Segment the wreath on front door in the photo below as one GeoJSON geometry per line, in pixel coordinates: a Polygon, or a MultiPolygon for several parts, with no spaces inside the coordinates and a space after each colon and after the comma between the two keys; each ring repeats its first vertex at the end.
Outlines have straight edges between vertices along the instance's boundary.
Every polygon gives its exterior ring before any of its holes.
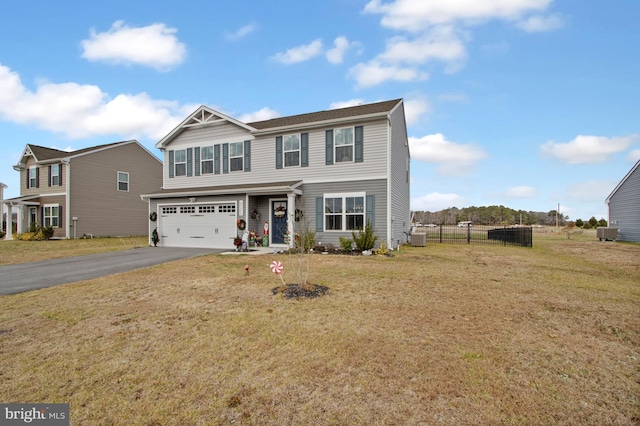
{"type": "Polygon", "coordinates": [[[274,216],[277,218],[282,218],[286,213],[286,208],[284,205],[280,205],[274,209],[274,216]]]}

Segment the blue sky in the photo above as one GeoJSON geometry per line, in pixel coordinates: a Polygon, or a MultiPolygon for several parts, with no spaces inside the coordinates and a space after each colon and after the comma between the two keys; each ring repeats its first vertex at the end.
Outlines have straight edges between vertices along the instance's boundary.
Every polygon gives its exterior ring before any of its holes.
{"type": "Polygon", "coordinates": [[[18,173],[13,168],[28,143],[61,149],[74,149],[134,138],[158,156],[154,144],[202,103],[245,122],[403,97],[412,158],[411,208],[434,211],[449,207],[502,205],[516,209],[548,212],[557,208],[572,219],[607,218],[605,198],[640,158],[640,3],[636,0],[597,1],[587,0],[326,0],[319,2],[280,1],[218,2],[194,0],[184,3],[162,1],[58,2],[34,0],[27,5],[7,1],[0,15],[0,181],[8,185],[4,198],[19,196],[18,173]]]}

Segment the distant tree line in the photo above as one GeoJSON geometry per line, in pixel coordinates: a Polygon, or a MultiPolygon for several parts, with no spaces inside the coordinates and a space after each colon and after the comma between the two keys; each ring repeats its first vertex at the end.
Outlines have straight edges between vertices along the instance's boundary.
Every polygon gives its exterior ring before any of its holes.
{"type": "Polygon", "coordinates": [[[435,212],[425,211],[414,211],[414,222],[425,224],[455,224],[461,221],[470,221],[474,224],[483,225],[537,225],[560,226],[574,226],[583,227],[586,229],[598,226],[607,226],[606,220],[602,219],[598,220],[593,217],[586,221],[578,219],[574,222],[569,221],[569,217],[555,210],[551,210],[548,212],[536,212],[532,211],[516,210],[501,205],[499,206],[473,206],[460,209],[453,207],[435,212]]]}

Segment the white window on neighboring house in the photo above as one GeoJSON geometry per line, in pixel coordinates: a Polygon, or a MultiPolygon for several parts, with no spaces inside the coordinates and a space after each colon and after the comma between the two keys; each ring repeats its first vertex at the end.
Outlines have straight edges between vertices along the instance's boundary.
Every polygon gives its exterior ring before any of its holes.
{"type": "Polygon", "coordinates": [[[186,176],[187,162],[186,154],[186,150],[176,150],[175,153],[174,168],[175,166],[175,176],[186,176]]]}
{"type": "Polygon", "coordinates": [[[27,169],[27,174],[28,188],[37,188],[38,186],[38,168],[36,167],[29,167],[31,168],[27,169]]]}
{"type": "Polygon", "coordinates": [[[335,162],[354,162],[354,128],[348,128],[336,129],[334,132],[334,136],[335,162]]]}
{"type": "Polygon", "coordinates": [[[324,229],[328,231],[350,231],[364,229],[365,223],[365,193],[354,193],[352,194],[326,194],[324,198],[324,229]]]}
{"type": "Polygon", "coordinates": [[[300,166],[300,137],[299,133],[294,135],[289,135],[283,136],[283,144],[284,166],[287,167],[300,166]]]}
{"type": "Polygon", "coordinates": [[[243,150],[244,144],[243,142],[238,142],[236,143],[229,143],[229,162],[230,168],[229,168],[231,172],[236,171],[243,171],[243,162],[244,154],[243,150]]]}
{"type": "Polygon", "coordinates": [[[59,220],[60,214],[60,208],[58,204],[51,204],[47,205],[44,205],[44,226],[47,227],[52,226],[50,227],[56,228],[60,226],[59,220]]]}
{"type": "Polygon", "coordinates": [[[214,159],[213,146],[210,146],[201,148],[201,174],[210,174],[214,173],[214,159]]]}
{"type": "Polygon", "coordinates": [[[118,181],[117,183],[118,187],[118,191],[122,191],[127,192],[129,191],[129,173],[125,172],[119,172],[121,171],[117,172],[117,177],[118,181]]]}

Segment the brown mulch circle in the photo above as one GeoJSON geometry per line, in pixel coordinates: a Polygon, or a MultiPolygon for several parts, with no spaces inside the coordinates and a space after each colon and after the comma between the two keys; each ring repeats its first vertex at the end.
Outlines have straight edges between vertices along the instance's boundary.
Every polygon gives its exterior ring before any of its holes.
{"type": "Polygon", "coordinates": [[[314,298],[319,297],[327,293],[330,288],[325,286],[320,285],[310,284],[301,285],[297,284],[287,284],[285,285],[276,287],[272,289],[272,294],[282,294],[283,297],[288,299],[293,298],[314,298]]]}

